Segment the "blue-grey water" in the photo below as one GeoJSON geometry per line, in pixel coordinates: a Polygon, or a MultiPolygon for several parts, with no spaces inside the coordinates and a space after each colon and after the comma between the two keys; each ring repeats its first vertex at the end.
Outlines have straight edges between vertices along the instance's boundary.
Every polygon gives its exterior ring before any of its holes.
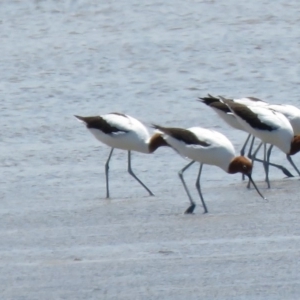
{"type": "MultiPolygon", "coordinates": [[[[160,149],[153,155],[133,153],[133,169],[157,197],[150,197],[127,173],[126,152],[115,151],[110,168],[111,200],[105,200],[104,164],[109,153],[109,148],[101,144],[72,116],[102,114],[115,111],[126,113],[138,118],[148,126],[152,123],[182,127],[201,126],[218,130],[228,136],[238,151],[247,135],[227,126],[207,107],[195,100],[209,93],[231,97],[255,96],[272,103],[289,103],[299,107],[300,59],[300,6],[298,1],[156,1],[117,1],[75,0],[65,1],[1,0],[0,5],[0,122],[1,129],[0,189],[0,291],[1,299],[270,299],[297,299],[300,292],[299,259],[299,225],[298,180],[286,180],[279,171],[271,169],[271,190],[266,190],[262,166],[256,165],[252,175],[269,202],[262,201],[254,190],[247,190],[239,175],[228,175],[216,167],[204,166],[202,188],[210,213],[205,217],[199,204],[193,217],[181,215],[188,205],[187,197],[176,174],[187,162],[169,149],[160,149]]],[[[194,187],[197,171],[194,167],[185,176],[198,204],[194,187]]],[[[290,167],[281,151],[273,151],[272,160],[290,167]]],[[[299,166],[300,160],[296,154],[294,161],[299,166]]]]}

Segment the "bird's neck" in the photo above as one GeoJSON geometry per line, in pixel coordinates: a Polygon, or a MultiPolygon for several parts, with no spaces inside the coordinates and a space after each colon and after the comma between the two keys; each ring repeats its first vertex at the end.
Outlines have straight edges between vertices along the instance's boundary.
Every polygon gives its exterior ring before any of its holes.
{"type": "Polygon", "coordinates": [[[291,148],[289,154],[289,155],[293,155],[299,152],[300,150],[300,135],[297,135],[293,137],[291,144],[291,148]]]}
{"type": "Polygon", "coordinates": [[[149,153],[152,153],[158,149],[159,147],[166,146],[170,147],[164,139],[161,133],[156,133],[149,139],[148,143],[149,153]]]}

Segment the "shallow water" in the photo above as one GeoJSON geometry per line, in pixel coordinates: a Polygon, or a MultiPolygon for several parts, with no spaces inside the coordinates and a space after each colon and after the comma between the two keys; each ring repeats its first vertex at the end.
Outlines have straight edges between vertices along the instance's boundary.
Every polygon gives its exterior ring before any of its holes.
{"type": "MultiPolygon", "coordinates": [[[[118,218],[113,212],[107,222],[107,228],[97,230],[97,217],[89,224],[89,213],[100,208],[107,211],[122,209],[123,202],[132,204],[132,211],[123,217],[127,223],[133,215],[140,214],[147,220],[148,203],[143,207],[141,203],[149,202],[145,192],[127,173],[126,153],[116,150],[111,163],[111,193],[114,200],[105,202],[104,164],[109,152],[108,148],[98,143],[72,115],[90,115],[118,111],[137,117],[148,126],[152,123],[186,127],[197,125],[215,129],[227,135],[237,149],[243,144],[246,134],[229,128],[207,107],[196,101],[197,97],[210,93],[230,97],[255,96],[273,103],[288,103],[299,106],[300,55],[299,50],[300,39],[299,18],[300,7],[298,1],[228,1],[221,3],[214,1],[153,1],[147,4],[137,1],[62,1],[14,1],[3,0],[0,4],[0,73],[1,149],[0,163],[1,235],[10,236],[4,251],[15,249],[23,250],[24,244],[14,242],[14,238],[20,239],[19,230],[29,229],[27,246],[33,251],[56,251],[59,247],[55,241],[56,234],[66,226],[72,231],[74,227],[82,231],[81,243],[88,248],[89,242],[84,240],[84,230],[91,231],[98,237],[111,236],[109,224],[118,218]],[[43,245],[44,232],[35,233],[39,227],[52,229],[53,241],[43,245]],[[75,222],[83,209],[85,218],[75,222]]],[[[164,214],[164,200],[172,202],[167,211],[176,219],[187,204],[187,198],[176,173],[187,162],[168,149],[160,149],[153,155],[133,154],[133,167],[136,173],[156,195],[152,213],[164,214]]],[[[229,176],[220,169],[205,166],[202,181],[203,192],[216,201],[223,201],[222,188],[231,190],[227,194],[232,200],[245,197],[260,205],[261,201],[254,191],[245,191],[239,175],[229,176]]],[[[264,188],[262,168],[258,164],[253,175],[260,187],[264,188]]],[[[274,151],[272,160],[289,166],[281,152],[274,151]]],[[[196,175],[196,168],[185,175],[194,193],[193,187],[196,175]]],[[[283,175],[272,168],[271,179],[281,180],[283,175]]],[[[209,202],[209,212],[218,214],[216,202],[209,202]]],[[[19,281],[13,275],[6,284],[17,287],[19,281]]],[[[30,294],[30,290],[19,288],[20,295],[30,294]]],[[[225,299],[217,293],[210,299],[225,299]]],[[[71,292],[63,299],[75,299],[71,292]]],[[[300,163],[299,155],[294,158],[296,165],[300,163]]],[[[14,298],[7,290],[6,299],[14,298]]],[[[48,299],[40,294],[37,299],[48,299]]],[[[246,299],[259,299],[257,295],[246,299]]],[[[200,218],[201,208],[196,208],[200,218]]],[[[28,263],[27,257],[20,264],[28,263]]],[[[191,289],[189,295],[196,295],[191,289]]],[[[24,277],[28,270],[24,267],[24,277]]],[[[53,300],[58,297],[54,292],[53,300]]],[[[30,281],[25,286],[35,283],[30,281]]]]}

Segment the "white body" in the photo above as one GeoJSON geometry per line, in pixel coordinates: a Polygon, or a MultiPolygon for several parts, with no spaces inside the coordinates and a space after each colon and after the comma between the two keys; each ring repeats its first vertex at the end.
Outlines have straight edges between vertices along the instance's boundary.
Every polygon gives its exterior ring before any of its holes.
{"type": "Polygon", "coordinates": [[[149,132],[146,128],[141,122],[134,118],[127,115],[125,116],[114,114],[108,114],[100,116],[104,119],[111,125],[121,130],[124,130],[128,132],[119,132],[108,134],[103,133],[101,130],[90,128],[88,128],[91,133],[100,141],[105,144],[111,147],[126,150],[131,150],[144,153],[149,153],[149,148],[148,146],[150,138],[149,132]]]}
{"type": "Polygon", "coordinates": [[[296,135],[300,135],[300,109],[292,105],[287,105],[281,104],[283,105],[269,105],[268,108],[281,113],[289,120],[293,128],[294,134],[296,135]]]}
{"type": "MultiPolygon", "coordinates": [[[[225,112],[214,107],[210,107],[228,124],[228,125],[238,130],[246,131],[244,127],[236,118],[234,114],[230,112],[228,113],[225,112]]],[[[263,107],[268,105],[269,104],[263,101],[256,101],[252,100],[249,98],[241,98],[239,99],[233,99],[233,102],[237,102],[238,103],[249,106],[249,105],[263,107]]]]}
{"type": "Polygon", "coordinates": [[[282,114],[271,110],[265,107],[251,106],[247,107],[253,111],[257,116],[260,120],[262,122],[268,125],[273,126],[278,128],[271,131],[266,130],[262,130],[251,127],[246,121],[239,116],[235,115],[238,121],[244,126],[245,130],[261,140],[265,143],[271,144],[277,147],[285,153],[287,154],[290,152],[291,142],[293,138],[294,134],[293,129],[288,119],[282,114]]]}
{"type": "Polygon", "coordinates": [[[257,101],[250,99],[252,98],[245,97],[244,98],[234,99],[233,100],[234,102],[248,106],[252,106],[265,107],[269,105],[267,102],[260,100],[255,100],[257,101]]]}
{"type": "Polygon", "coordinates": [[[168,135],[164,134],[163,136],[167,143],[171,145],[176,151],[183,156],[196,161],[206,164],[213,165],[217,166],[221,168],[226,172],[228,172],[228,168],[230,163],[235,156],[235,151],[233,146],[231,142],[222,134],[216,131],[198,127],[193,127],[188,129],[187,129],[196,135],[198,139],[211,145],[206,147],[198,145],[189,145],[168,135]]]}
{"type": "Polygon", "coordinates": [[[227,113],[214,107],[211,107],[219,116],[221,118],[230,126],[236,129],[240,130],[245,131],[244,127],[239,123],[233,113],[227,113]]]}

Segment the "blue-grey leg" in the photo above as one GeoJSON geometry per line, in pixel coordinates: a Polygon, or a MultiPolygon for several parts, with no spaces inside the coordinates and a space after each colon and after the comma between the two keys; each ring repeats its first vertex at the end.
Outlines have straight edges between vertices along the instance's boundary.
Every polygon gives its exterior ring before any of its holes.
{"type": "MultiPolygon", "coordinates": [[[[288,177],[294,177],[286,168],[280,165],[272,163],[270,163],[270,158],[271,152],[273,148],[273,145],[271,145],[268,150],[267,153],[267,171],[269,174],[269,166],[271,166],[275,167],[279,169],[288,177]]],[[[264,163],[264,161],[255,157],[255,161],[264,163]]]]}
{"type": "Polygon", "coordinates": [[[201,192],[200,182],[200,178],[202,170],[203,165],[201,162],[200,166],[199,171],[196,182],[196,188],[199,194],[200,200],[201,198],[202,205],[204,209],[204,213],[207,213],[208,211],[204,200],[201,192]]]}
{"type": "Polygon", "coordinates": [[[267,159],[269,163],[270,160],[271,152],[274,146],[272,145],[270,145],[270,146],[267,153],[267,159]]]}
{"type": "Polygon", "coordinates": [[[106,198],[109,198],[109,162],[111,158],[114,148],[112,148],[110,152],[109,156],[105,164],[105,168],[106,182],[106,198]]]}
{"type": "Polygon", "coordinates": [[[244,156],[246,147],[248,143],[251,136],[251,135],[250,133],[247,137],[247,138],[241,150],[240,151],[240,155],[243,156],[244,156]]]}
{"type": "Polygon", "coordinates": [[[196,205],[191,196],[185,182],[183,177],[183,173],[193,164],[196,162],[194,161],[192,161],[188,164],[182,169],[178,172],[179,177],[182,182],[182,183],[187,194],[191,204],[189,208],[185,211],[185,214],[189,214],[193,213],[194,210],[196,205]]]}
{"type": "MultiPolygon", "coordinates": [[[[261,142],[253,154],[251,158],[252,158],[252,165],[254,164],[254,160],[256,160],[256,156],[258,152],[263,144],[262,142],[261,142]]],[[[247,188],[250,188],[251,183],[250,178],[248,182],[247,188]]]]}
{"type": "Polygon", "coordinates": [[[252,162],[253,164],[255,159],[256,161],[256,156],[258,152],[263,144],[263,142],[261,142],[256,149],[253,154],[254,155],[251,155],[252,162]]]}
{"type": "MultiPolygon", "coordinates": [[[[270,145],[269,149],[268,149],[266,158],[267,162],[266,167],[266,179],[267,183],[269,180],[269,176],[268,178],[269,172],[270,158],[273,147],[273,145],[270,145]]],[[[268,186],[269,188],[270,186],[270,182],[268,186]]]]}
{"type": "Polygon", "coordinates": [[[298,169],[294,163],[290,155],[287,155],[287,158],[290,163],[294,168],[300,177],[300,173],[298,169]]]}
{"type": "Polygon", "coordinates": [[[255,137],[256,136],[252,136],[252,138],[248,153],[247,157],[248,156],[250,159],[252,156],[252,150],[254,145],[255,137]]]}
{"type": "MultiPolygon", "coordinates": [[[[268,173],[268,159],[267,150],[267,146],[264,142],[264,161],[263,163],[265,171],[266,177],[265,176],[265,180],[267,183],[269,189],[270,187],[270,185],[268,173]]],[[[273,145],[269,146],[272,147],[272,146],[273,145]]]]}
{"type": "Polygon", "coordinates": [[[147,190],[150,195],[150,196],[154,196],[154,194],[149,190],[151,189],[148,189],[144,183],[139,179],[137,177],[133,172],[131,166],[131,151],[128,151],[128,173],[133,177],[147,190]]]}

